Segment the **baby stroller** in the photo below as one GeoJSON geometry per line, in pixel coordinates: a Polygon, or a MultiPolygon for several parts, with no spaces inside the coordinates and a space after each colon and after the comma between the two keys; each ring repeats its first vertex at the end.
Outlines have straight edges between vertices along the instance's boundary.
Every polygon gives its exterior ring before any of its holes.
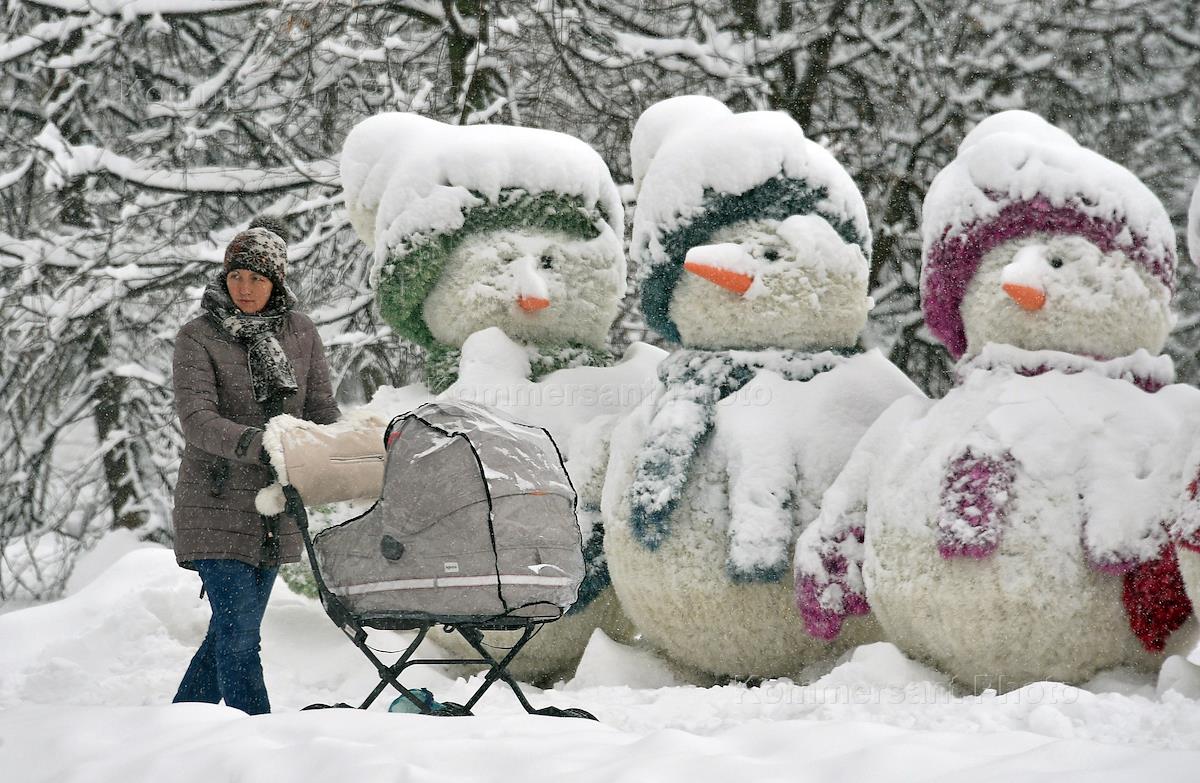
{"type": "Polygon", "coordinates": [[[424,714],[471,715],[472,708],[497,679],[506,683],[529,714],[596,718],[582,709],[534,708],[506,668],[542,624],[556,620],[574,603],[584,572],[581,537],[575,514],[576,496],[556,445],[547,430],[511,421],[482,406],[457,400],[428,403],[391,421],[384,435],[386,456],[381,497],[366,513],[311,536],[301,495],[287,487],[288,509],[300,527],[324,610],[377,669],[381,680],[359,707],[364,710],[390,685],[424,714]],[[465,704],[446,703],[435,708],[400,682],[399,675],[411,665],[434,664],[483,664],[488,668],[482,684],[465,704]],[[415,659],[416,649],[435,625],[462,636],[481,657],[469,659],[415,659]],[[367,629],[417,631],[416,636],[394,664],[385,664],[366,643],[367,629]],[[482,632],[490,630],[522,631],[519,640],[499,659],[485,647],[482,632]]]}

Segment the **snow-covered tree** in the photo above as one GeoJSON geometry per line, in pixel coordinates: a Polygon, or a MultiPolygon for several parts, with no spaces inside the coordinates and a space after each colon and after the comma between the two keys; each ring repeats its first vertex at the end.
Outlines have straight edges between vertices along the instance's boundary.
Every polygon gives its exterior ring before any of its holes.
{"type": "Polygon", "coordinates": [[[381,383],[403,383],[417,356],[372,318],[366,256],[340,207],[336,155],[346,131],[360,118],[385,110],[414,110],[470,120],[503,106],[499,69],[484,58],[489,7],[447,3],[190,0],[171,3],[130,0],[17,0],[6,5],[0,49],[0,98],[8,108],[0,135],[0,335],[6,348],[0,361],[3,419],[0,423],[0,471],[6,484],[0,509],[0,595],[47,595],[62,587],[74,554],[113,524],[137,529],[142,536],[165,538],[180,442],[170,394],[170,362],[175,331],[196,312],[199,290],[219,268],[224,243],[258,211],[278,215],[291,230],[291,278],[303,302],[325,334],[342,394],[361,398],[381,383]]]}
{"type": "MultiPolygon", "coordinates": [[[[165,539],[179,439],[169,390],[171,343],[179,325],[195,314],[200,287],[216,272],[225,242],[256,213],[281,216],[291,233],[291,279],[330,347],[333,369],[345,400],[363,399],[382,383],[403,384],[422,356],[377,321],[366,273],[369,257],[350,229],[340,201],[336,154],[350,126],[381,111],[414,111],[451,123],[498,122],[556,129],[581,137],[603,154],[619,182],[629,182],[628,141],[639,112],[661,98],[692,92],[712,94],[735,109],[783,108],[847,164],[866,196],[876,240],[870,280],[877,305],[865,336],[934,393],[947,384],[945,353],[923,329],[918,307],[919,221],[924,189],[974,121],[1000,108],[1031,108],[1144,178],[1180,217],[1199,165],[1200,10],[1177,0],[1095,0],[1050,4],[1004,0],[538,0],[8,0],[0,13],[0,316],[0,597],[51,594],[64,583],[73,554],[114,524],[165,539]]],[[[1192,352],[1200,339],[1200,304],[1184,277],[1181,326],[1172,347],[1185,379],[1200,377],[1192,352]]],[[[632,294],[612,335],[618,342],[642,337],[644,328],[632,294]]]]}

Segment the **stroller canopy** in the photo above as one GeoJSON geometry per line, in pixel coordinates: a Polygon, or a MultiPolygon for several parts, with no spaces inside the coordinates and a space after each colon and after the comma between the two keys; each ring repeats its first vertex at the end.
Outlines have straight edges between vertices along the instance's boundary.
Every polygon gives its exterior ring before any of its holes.
{"type": "Polygon", "coordinates": [[[387,429],[383,490],[380,500],[364,515],[322,532],[313,542],[323,580],[351,611],[364,616],[418,617],[465,621],[493,617],[554,620],[574,603],[584,572],[581,536],[575,513],[576,497],[554,441],[546,430],[515,422],[483,406],[458,400],[428,403],[394,420],[387,429]]]}

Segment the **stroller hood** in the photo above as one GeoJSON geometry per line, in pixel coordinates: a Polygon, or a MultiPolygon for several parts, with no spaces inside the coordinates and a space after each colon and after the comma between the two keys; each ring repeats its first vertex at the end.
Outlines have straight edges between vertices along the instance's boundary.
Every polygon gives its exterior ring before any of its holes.
{"type": "Polygon", "coordinates": [[[515,422],[481,405],[458,401],[431,402],[393,420],[385,435],[386,458],[382,496],[364,515],[322,532],[313,541],[323,580],[351,611],[361,616],[421,617],[464,621],[498,617],[556,619],[574,603],[584,572],[581,536],[575,512],[576,497],[555,443],[546,430],[515,422]]]}

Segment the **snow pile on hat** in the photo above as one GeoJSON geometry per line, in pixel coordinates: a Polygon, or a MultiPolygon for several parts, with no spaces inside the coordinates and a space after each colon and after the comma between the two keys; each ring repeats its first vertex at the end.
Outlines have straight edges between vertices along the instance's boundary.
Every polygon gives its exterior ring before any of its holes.
{"type": "Polygon", "coordinates": [[[1160,201],[1132,172],[1099,154],[1078,144],[1071,136],[1033,113],[1013,110],[999,113],[982,121],[960,144],[956,158],[934,178],[923,205],[922,307],[928,327],[956,359],[966,351],[967,340],[959,308],[984,255],[1007,241],[1037,233],[1078,235],[1096,244],[1104,253],[1119,251],[1162,284],[1161,295],[1167,301],[1173,292],[1175,279],[1175,239],[1170,220],[1160,201]]]}
{"type": "Polygon", "coordinates": [[[688,250],[708,243],[711,236],[724,227],[745,220],[784,220],[795,215],[815,215],[824,219],[845,242],[860,246],[864,260],[870,257],[871,237],[864,199],[850,176],[826,149],[806,138],[800,126],[783,112],[751,112],[735,114],[716,100],[699,96],[679,96],[649,107],[637,123],[630,146],[638,199],[633,228],[632,255],[642,266],[643,312],[649,324],[668,339],[679,342],[679,333],[668,312],[673,290],[680,277],[688,250]]]}
{"type": "Polygon", "coordinates": [[[667,136],[678,130],[688,127],[699,127],[713,121],[719,121],[733,114],[722,102],[710,97],[699,95],[684,95],[660,101],[647,108],[639,117],[635,126],[630,143],[631,169],[635,191],[640,192],[641,185],[655,154],[667,136]]]}
{"type": "Polygon", "coordinates": [[[387,113],[362,121],[348,135],[341,155],[341,176],[351,222],[361,239],[376,252],[371,282],[378,288],[383,317],[403,335],[426,347],[436,343],[421,315],[422,304],[437,282],[444,262],[457,246],[474,234],[511,228],[561,232],[569,236],[601,242],[621,282],[625,276],[621,239],[624,229],[623,206],[606,164],[592,148],[575,137],[547,130],[501,126],[452,126],[413,114],[387,113]]]}

